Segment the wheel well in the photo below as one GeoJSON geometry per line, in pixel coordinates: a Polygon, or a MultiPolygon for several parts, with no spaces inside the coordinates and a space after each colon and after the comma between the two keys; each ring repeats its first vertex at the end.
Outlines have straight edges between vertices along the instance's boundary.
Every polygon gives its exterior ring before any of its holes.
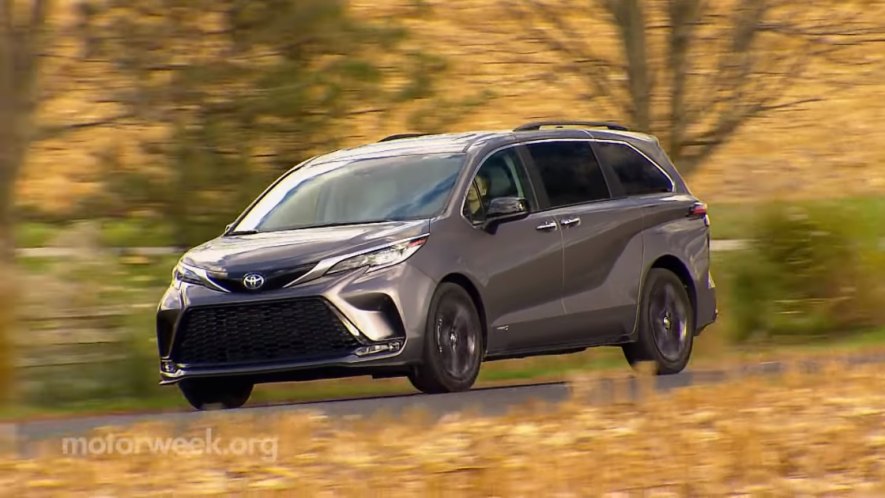
{"type": "Polygon", "coordinates": [[[484,348],[488,348],[488,326],[486,314],[482,300],[478,290],[474,284],[465,276],[461,274],[449,274],[441,280],[441,283],[448,282],[461,286],[470,296],[480,316],[480,320],[482,328],[483,342],[484,348]]]}
{"type": "Polygon", "coordinates": [[[694,322],[697,327],[697,299],[695,283],[688,269],[683,262],[676,257],[671,255],[666,255],[657,259],[653,264],[651,268],[656,268],[665,269],[673,273],[678,277],[685,287],[690,299],[695,320],[694,322]]]}

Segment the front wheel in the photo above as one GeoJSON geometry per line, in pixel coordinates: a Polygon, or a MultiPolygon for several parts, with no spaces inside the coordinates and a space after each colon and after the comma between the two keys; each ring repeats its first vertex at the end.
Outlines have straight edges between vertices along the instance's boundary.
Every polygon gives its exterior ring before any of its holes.
{"type": "Polygon", "coordinates": [[[681,372],[688,363],[692,349],[695,326],[693,309],[687,290],[679,278],[673,273],[665,269],[653,268],[646,278],[639,310],[638,341],[623,346],[624,354],[630,365],[635,367],[642,362],[652,362],[657,375],[667,375],[681,372]]]}
{"type": "Polygon", "coordinates": [[[442,283],[432,298],[425,330],[423,362],[409,375],[410,382],[419,390],[426,393],[439,393],[463,391],[470,389],[478,375],[483,353],[483,342],[482,327],[478,313],[471,297],[461,286],[450,283],[442,283]]]}
{"type": "Polygon", "coordinates": [[[197,410],[204,410],[214,405],[219,405],[223,408],[228,409],[238,408],[244,405],[250,397],[253,388],[253,384],[249,382],[243,382],[226,379],[190,379],[179,382],[179,388],[187,401],[197,410]]]}

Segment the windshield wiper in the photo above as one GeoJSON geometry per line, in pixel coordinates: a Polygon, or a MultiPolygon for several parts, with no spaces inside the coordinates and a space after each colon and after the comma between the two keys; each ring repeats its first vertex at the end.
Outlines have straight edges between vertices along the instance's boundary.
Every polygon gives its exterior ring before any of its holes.
{"type": "Polygon", "coordinates": [[[230,236],[247,235],[255,234],[260,233],[258,230],[245,230],[228,232],[226,235],[230,236]]]}

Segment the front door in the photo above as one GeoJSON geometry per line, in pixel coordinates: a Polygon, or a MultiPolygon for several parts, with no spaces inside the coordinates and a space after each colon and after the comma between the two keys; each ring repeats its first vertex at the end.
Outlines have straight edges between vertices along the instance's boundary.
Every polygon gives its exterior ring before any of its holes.
{"type": "Polygon", "coordinates": [[[530,212],[526,218],[499,224],[492,233],[475,228],[469,239],[470,265],[474,274],[481,276],[488,326],[488,352],[492,354],[523,349],[534,344],[538,331],[552,328],[562,317],[561,293],[563,280],[562,261],[562,233],[554,219],[547,213],[538,212],[538,204],[516,146],[493,153],[479,168],[464,202],[464,218],[478,227],[484,220],[484,212],[492,199],[502,197],[522,197],[528,201],[530,212]]]}

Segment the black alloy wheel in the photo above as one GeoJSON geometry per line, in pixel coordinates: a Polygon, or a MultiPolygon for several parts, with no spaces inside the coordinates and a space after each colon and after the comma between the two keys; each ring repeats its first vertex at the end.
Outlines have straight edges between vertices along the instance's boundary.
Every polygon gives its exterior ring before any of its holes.
{"type": "Polygon", "coordinates": [[[639,327],[637,341],[623,346],[625,356],[630,364],[634,367],[643,362],[653,362],[656,374],[674,374],[683,370],[688,363],[692,349],[695,326],[693,308],[685,285],[675,274],[665,269],[653,268],[649,273],[644,284],[639,313],[639,327]]]}
{"type": "Polygon", "coordinates": [[[416,388],[425,393],[435,393],[454,392],[468,390],[474,383],[478,375],[484,350],[482,328],[479,315],[471,297],[461,286],[450,283],[443,283],[437,290],[432,300],[424,337],[425,345],[423,362],[409,375],[409,379],[416,388]]]}

